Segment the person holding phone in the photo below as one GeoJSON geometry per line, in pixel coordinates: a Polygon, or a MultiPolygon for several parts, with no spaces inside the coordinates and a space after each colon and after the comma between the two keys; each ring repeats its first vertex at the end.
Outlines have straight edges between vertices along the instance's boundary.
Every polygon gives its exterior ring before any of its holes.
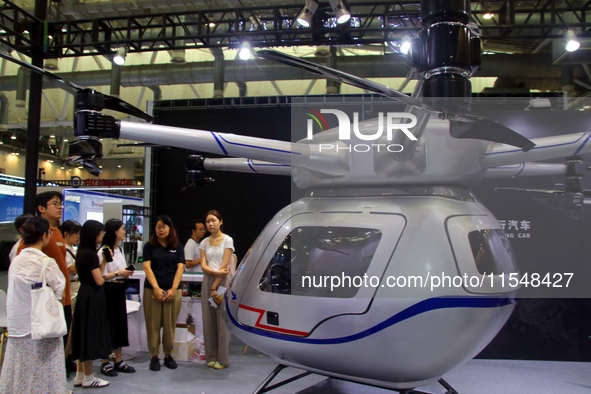
{"type": "Polygon", "coordinates": [[[223,285],[227,290],[229,283],[229,265],[234,249],[233,239],[228,235],[223,233],[223,219],[221,213],[215,209],[206,213],[206,226],[211,235],[200,243],[201,255],[201,264],[204,274],[202,285],[202,295],[201,299],[206,362],[208,367],[216,369],[225,369],[229,364],[229,357],[230,333],[223,320],[223,308],[219,305],[216,309],[210,305],[208,298],[217,296],[218,287],[223,285]]]}
{"type": "Polygon", "coordinates": [[[185,259],[184,250],[178,239],[175,228],[170,217],[166,215],[162,215],[156,218],[154,230],[149,241],[144,245],[143,256],[143,265],[146,278],[144,286],[143,301],[148,347],[152,357],[149,367],[151,371],[159,371],[161,367],[159,359],[160,335],[161,327],[163,332],[162,337],[163,350],[165,355],[164,366],[170,369],[177,369],[177,364],[171,355],[173,349],[176,323],[180,311],[182,294],[178,288],[184,271],[185,259]]]}
{"type": "Polygon", "coordinates": [[[115,366],[111,366],[108,359],[102,359],[101,373],[106,376],[117,376],[118,372],[127,373],[134,373],[135,369],[124,362],[122,358],[122,347],[129,346],[125,291],[128,287],[127,280],[133,273],[132,269],[128,271],[125,257],[119,245],[126,237],[125,227],[122,221],[118,219],[110,219],[105,224],[105,232],[98,255],[101,266],[105,267],[102,273],[105,282],[104,286],[107,310],[107,320],[115,356],[115,366]]]}

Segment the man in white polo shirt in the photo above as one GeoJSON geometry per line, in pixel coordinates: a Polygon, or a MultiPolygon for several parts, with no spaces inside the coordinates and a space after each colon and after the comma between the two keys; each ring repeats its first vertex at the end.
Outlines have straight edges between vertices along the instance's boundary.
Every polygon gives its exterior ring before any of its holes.
{"type": "Polygon", "coordinates": [[[186,263],[185,267],[185,271],[192,272],[203,272],[200,264],[201,258],[199,244],[204,237],[206,232],[205,225],[199,220],[194,220],[191,224],[191,229],[192,233],[184,248],[186,263]]]}

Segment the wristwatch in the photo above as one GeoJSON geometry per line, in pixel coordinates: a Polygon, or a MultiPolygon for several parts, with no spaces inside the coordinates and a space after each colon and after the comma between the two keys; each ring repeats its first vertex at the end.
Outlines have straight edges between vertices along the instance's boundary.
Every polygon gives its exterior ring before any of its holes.
{"type": "Polygon", "coordinates": [[[116,269],[115,273],[115,277],[119,276],[118,275],[118,271],[116,269]]]}

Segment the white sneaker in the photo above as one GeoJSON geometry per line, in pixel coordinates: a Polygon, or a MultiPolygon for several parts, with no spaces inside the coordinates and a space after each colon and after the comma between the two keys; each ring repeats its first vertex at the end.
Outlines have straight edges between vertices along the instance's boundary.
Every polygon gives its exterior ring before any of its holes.
{"type": "Polygon", "coordinates": [[[100,388],[105,387],[109,385],[109,382],[105,380],[101,379],[97,377],[94,377],[93,380],[89,381],[85,381],[82,383],[82,387],[85,388],[100,388]]]}
{"type": "Polygon", "coordinates": [[[83,377],[78,378],[77,376],[75,377],[73,383],[74,381],[74,387],[81,387],[83,383],[84,379],[84,375],[81,376],[83,377]]]}

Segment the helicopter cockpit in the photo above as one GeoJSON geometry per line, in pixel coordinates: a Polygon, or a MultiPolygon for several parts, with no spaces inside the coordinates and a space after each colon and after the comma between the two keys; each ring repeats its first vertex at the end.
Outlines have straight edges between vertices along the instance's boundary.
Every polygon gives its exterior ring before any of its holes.
{"type": "Polygon", "coordinates": [[[382,237],[382,232],[376,229],[353,227],[335,227],[317,226],[313,227],[300,227],[293,229],[280,245],[264,273],[259,286],[262,291],[274,293],[319,297],[350,298],[357,294],[358,287],[350,286],[340,286],[335,289],[325,286],[323,278],[336,275],[345,278],[362,277],[366,272],[382,237]],[[295,278],[310,278],[308,285],[300,280],[292,281],[292,273],[295,278]]]}

